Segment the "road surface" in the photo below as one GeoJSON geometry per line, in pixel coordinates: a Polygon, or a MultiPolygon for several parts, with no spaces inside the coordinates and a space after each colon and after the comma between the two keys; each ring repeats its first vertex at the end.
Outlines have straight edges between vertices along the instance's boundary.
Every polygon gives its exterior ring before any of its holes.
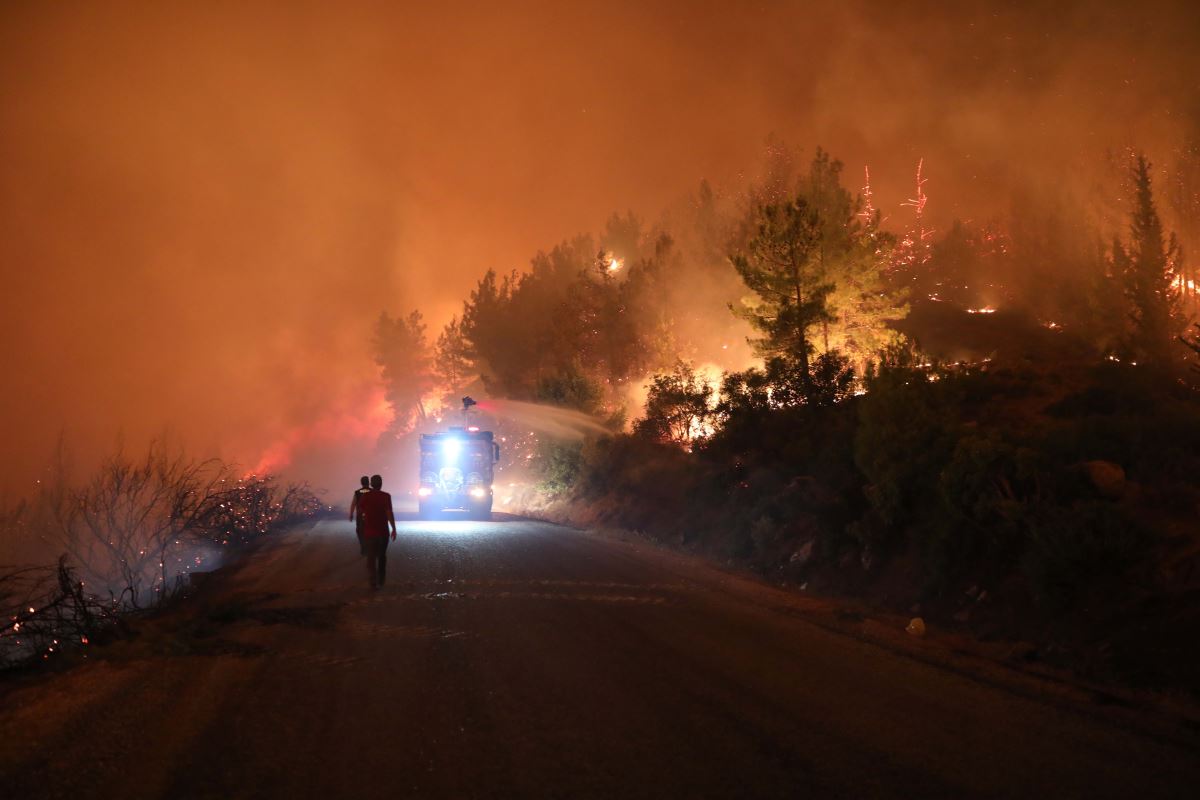
{"type": "Polygon", "coordinates": [[[214,581],[171,628],[108,648],[81,667],[8,690],[0,704],[0,798],[788,797],[1054,797],[1186,797],[1200,785],[1195,731],[1160,736],[1018,681],[1011,687],[816,624],[804,599],[711,569],[694,560],[589,533],[497,515],[496,522],[402,520],[385,588],[371,593],[349,524],[331,521],[288,535],[214,581]]]}

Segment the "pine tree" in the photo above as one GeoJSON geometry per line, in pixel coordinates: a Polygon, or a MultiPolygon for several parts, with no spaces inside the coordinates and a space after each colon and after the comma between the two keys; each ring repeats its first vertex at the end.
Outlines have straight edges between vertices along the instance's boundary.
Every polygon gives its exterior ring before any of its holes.
{"type": "Polygon", "coordinates": [[[1107,249],[1101,240],[1093,246],[1092,257],[1096,264],[1089,281],[1084,287],[1084,309],[1080,315],[1081,331],[1085,339],[1091,342],[1101,354],[1111,354],[1122,349],[1130,328],[1122,282],[1127,259],[1118,239],[1113,242],[1110,258],[1105,257],[1107,249]]]}
{"type": "Polygon", "coordinates": [[[386,312],[382,312],[376,324],[372,344],[375,360],[380,369],[386,399],[392,411],[392,421],[386,433],[394,437],[411,431],[425,416],[423,400],[433,389],[429,349],[425,334],[426,327],[419,311],[413,311],[407,318],[393,318],[386,312]]]}
{"type": "Polygon", "coordinates": [[[455,396],[470,382],[472,375],[472,363],[467,354],[467,344],[463,334],[463,324],[456,315],[445,327],[439,335],[434,348],[433,373],[441,391],[448,396],[455,396]]]}
{"type": "Polygon", "coordinates": [[[880,212],[873,208],[867,210],[865,198],[870,195],[869,180],[862,195],[853,195],[841,185],[842,164],[818,148],[807,177],[800,182],[800,192],[819,212],[822,219],[819,262],[826,279],[834,288],[829,297],[830,319],[822,324],[821,348],[824,353],[841,352],[860,368],[884,349],[898,341],[900,335],[887,324],[907,317],[908,307],[903,301],[906,290],[889,290],[887,276],[894,239],[879,228],[880,212]]]}
{"type": "Polygon", "coordinates": [[[537,308],[535,313],[530,313],[531,293],[527,291],[519,297],[527,281],[515,272],[501,277],[489,269],[464,303],[460,324],[465,346],[464,354],[478,369],[486,389],[494,395],[522,398],[529,398],[537,375],[539,354],[538,339],[545,324],[545,309],[537,308]]]}
{"type": "Polygon", "coordinates": [[[765,336],[753,342],[760,357],[792,357],[800,363],[800,373],[808,379],[811,354],[817,349],[824,353],[842,352],[860,367],[899,337],[887,324],[908,315],[902,293],[888,289],[886,272],[894,239],[879,229],[880,212],[872,208],[868,212],[862,195],[854,196],[841,185],[842,164],[819,148],[806,176],[799,181],[797,199],[760,208],[758,235],[750,241],[747,254],[735,256],[732,261],[748,286],[759,295],[760,303],[741,312],[765,336]]]}
{"type": "Polygon", "coordinates": [[[827,299],[835,287],[826,280],[819,260],[822,220],[818,210],[801,196],[793,200],[761,206],[757,234],[749,241],[746,253],[735,255],[730,259],[745,283],[758,296],[758,302],[738,311],[762,336],[751,341],[756,353],[762,357],[782,356],[796,359],[806,380],[809,375],[809,360],[814,348],[810,334],[811,327],[832,320],[827,299]]]}
{"type": "Polygon", "coordinates": [[[1178,290],[1175,273],[1180,254],[1174,235],[1166,239],[1153,199],[1150,162],[1140,153],[1132,166],[1134,196],[1130,224],[1130,239],[1127,246],[1114,242],[1112,260],[1114,272],[1120,276],[1129,308],[1131,328],[1127,344],[1130,358],[1159,362],[1167,359],[1180,327],[1178,317],[1178,290]]]}

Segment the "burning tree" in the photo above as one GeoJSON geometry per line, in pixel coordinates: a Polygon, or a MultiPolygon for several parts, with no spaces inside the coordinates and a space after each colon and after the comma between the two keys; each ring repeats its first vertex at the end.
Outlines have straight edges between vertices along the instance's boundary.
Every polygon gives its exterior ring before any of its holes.
{"type": "Polygon", "coordinates": [[[861,195],[854,196],[841,185],[842,164],[818,148],[807,175],[800,180],[799,190],[818,210],[821,220],[821,236],[816,256],[826,279],[835,286],[828,299],[830,318],[821,322],[821,348],[824,353],[840,352],[861,369],[878,353],[898,341],[898,335],[888,324],[906,317],[909,309],[904,300],[908,290],[889,288],[886,274],[895,238],[880,229],[880,212],[874,208],[869,179],[861,195]]]}
{"type": "Polygon", "coordinates": [[[894,252],[893,265],[909,273],[915,278],[931,258],[931,247],[934,230],[925,227],[924,212],[928,199],[924,187],[928,179],[923,177],[923,159],[919,159],[916,171],[915,196],[900,204],[913,209],[913,220],[901,238],[894,252]]]}

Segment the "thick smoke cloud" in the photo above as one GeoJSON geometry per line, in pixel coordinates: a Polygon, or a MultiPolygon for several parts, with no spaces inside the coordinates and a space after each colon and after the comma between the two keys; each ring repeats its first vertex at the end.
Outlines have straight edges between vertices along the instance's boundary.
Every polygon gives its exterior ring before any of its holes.
{"type": "Polygon", "coordinates": [[[521,267],[532,252],[579,231],[596,230],[611,211],[631,208],[650,220],[705,176],[726,187],[752,178],[763,141],[771,133],[808,148],[821,144],[844,160],[852,177],[870,163],[879,205],[892,211],[909,194],[913,165],[925,157],[934,223],[1004,211],[1017,188],[1064,183],[1084,198],[1100,183],[1104,151],[1134,145],[1164,164],[1195,124],[1200,94],[1200,12],[1193,3],[960,3],[761,3],[563,4],[129,4],[7,3],[0,10],[0,257],[5,272],[0,299],[0,431],[7,456],[0,468],[0,489],[21,493],[31,485],[60,433],[84,460],[122,435],[131,445],[167,429],[201,452],[236,459],[248,467],[287,464],[324,483],[368,469],[381,412],[365,337],[379,311],[421,307],[436,325],[450,315],[483,269],[521,267]]]}

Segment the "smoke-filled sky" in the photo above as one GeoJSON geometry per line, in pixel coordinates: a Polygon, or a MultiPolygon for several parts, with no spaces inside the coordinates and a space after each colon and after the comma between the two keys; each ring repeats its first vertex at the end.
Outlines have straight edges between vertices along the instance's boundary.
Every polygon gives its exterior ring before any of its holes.
{"type": "MultiPolygon", "coordinates": [[[[447,319],[484,269],[522,267],[533,253],[577,232],[596,231],[611,212],[631,209],[649,221],[705,178],[731,188],[752,177],[769,134],[807,150],[821,144],[845,162],[853,179],[870,163],[878,204],[888,211],[910,194],[913,166],[923,156],[934,221],[994,214],[1028,181],[1089,191],[1096,158],[1107,149],[1135,145],[1165,159],[1195,122],[1200,104],[1200,3],[635,2],[557,3],[260,3],[211,1],[192,3],[3,3],[0,10],[0,352],[5,377],[0,400],[0,492],[27,490],[61,433],[79,458],[167,431],[199,452],[256,464],[265,456],[280,463],[311,442],[337,442],[337,465],[364,463],[381,420],[366,332],[381,310],[423,309],[435,326],[447,319]]],[[[310,476],[326,482],[312,454],[301,458],[310,476]]]]}

